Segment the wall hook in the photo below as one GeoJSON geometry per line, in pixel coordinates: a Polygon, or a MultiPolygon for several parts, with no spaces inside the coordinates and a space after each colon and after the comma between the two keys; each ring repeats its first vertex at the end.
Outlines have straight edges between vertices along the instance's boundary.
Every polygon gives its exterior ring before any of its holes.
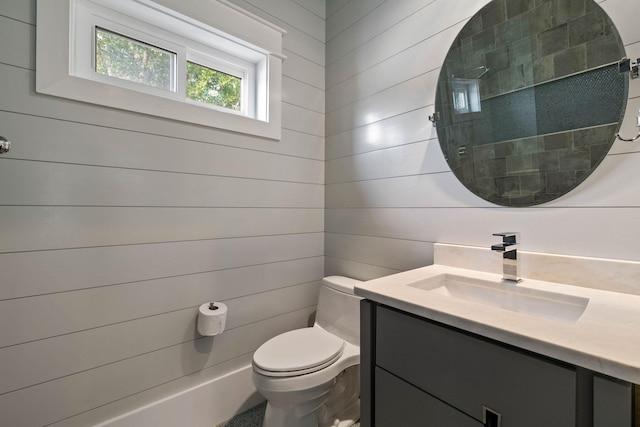
{"type": "Polygon", "coordinates": [[[11,142],[9,141],[5,138],[1,136],[0,137],[0,155],[9,151],[11,147],[11,142]]]}

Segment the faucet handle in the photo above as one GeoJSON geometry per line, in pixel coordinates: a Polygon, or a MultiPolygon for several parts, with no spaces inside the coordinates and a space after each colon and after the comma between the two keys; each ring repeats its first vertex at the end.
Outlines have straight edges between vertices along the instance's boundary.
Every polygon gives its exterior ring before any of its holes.
{"type": "Polygon", "coordinates": [[[519,239],[519,233],[517,232],[501,232],[499,233],[493,233],[493,237],[494,236],[502,237],[502,242],[504,243],[511,244],[509,245],[517,244],[519,239]]]}
{"type": "Polygon", "coordinates": [[[491,246],[491,250],[494,251],[502,252],[503,264],[503,280],[518,282],[520,281],[518,270],[518,258],[517,251],[519,236],[519,232],[503,232],[499,233],[493,233],[493,236],[502,237],[502,242],[491,246]]]}

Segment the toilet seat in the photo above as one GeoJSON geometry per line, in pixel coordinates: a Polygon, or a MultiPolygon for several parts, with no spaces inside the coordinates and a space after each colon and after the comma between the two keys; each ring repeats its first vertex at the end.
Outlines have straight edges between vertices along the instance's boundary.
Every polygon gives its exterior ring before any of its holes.
{"type": "Polygon", "coordinates": [[[287,377],[303,375],[321,370],[330,365],[340,358],[345,348],[345,341],[319,328],[313,327],[290,331],[277,336],[269,340],[257,349],[253,357],[254,370],[263,375],[271,377],[287,377]]]}

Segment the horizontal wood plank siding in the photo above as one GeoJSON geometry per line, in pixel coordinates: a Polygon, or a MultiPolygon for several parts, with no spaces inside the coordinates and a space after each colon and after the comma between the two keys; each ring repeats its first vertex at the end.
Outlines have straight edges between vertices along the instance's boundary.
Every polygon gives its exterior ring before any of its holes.
{"type": "MultiPolygon", "coordinates": [[[[459,31],[473,14],[487,4],[489,0],[459,1],[425,0],[372,2],[331,0],[327,2],[326,141],[325,213],[326,241],[326,274],[348,274],[361,279],[369,279],[387,274],[391,271],[423,266],[433,262],[432,243],[439,242],[487,247],[493,242],[492,233],[507,230],[521,232],[523,250],[640,261],[636,243],[640,238],[640,229],[636,224],[640,208],[640,187],[634,184],[640,162],[640,145],[616,142],[606,158],[591,176],[570,194],[546,204],[530,208],[505,208],[483,201],[463,187],[451,172],[440,149],[436,130],[427,118],[434,110],[436,83],[444,57],[459,31]]],[[[640,30],[633,17],[640,14],[640,3],[623,0],[597,0],[617,26],[630,59],[640,57],[640,30]]],[[[636,119],[640,105],[640,83],[631,79],[627,108],[621,131],[623,135],[637,135],[636,119]]]]}
{"type": "Polygon", "coordinates": [[[0,288],[0,424],[14,426],[91,425],[190,388],[244,365],[258,346],[277,333],[309,325],[312,320],[324,267],[324,80],[325,8],[306,0],[234,1],[238,5],[288,30],[282,41],[288,60],[284,61],[282,140],[274,141],[36,94],[34,90],[35,73],[36,0],[12,0],[0,3],[0,113],[0,134],[13,142],[12,150],[0,157],[0,288]],[[196,330],[198,305],[209,301],[224,301],[229,309],[226,331],[215,338],[200,336],[196,330]]]}

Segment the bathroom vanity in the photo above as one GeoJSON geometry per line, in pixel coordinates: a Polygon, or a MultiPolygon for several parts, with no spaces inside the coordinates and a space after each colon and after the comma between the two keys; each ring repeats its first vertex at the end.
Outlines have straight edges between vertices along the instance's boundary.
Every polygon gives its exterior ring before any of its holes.
{"type": "Polygon", "coordinates": [[[438,263],[466,263],[465,267],[500,269],[489,250],[437,244],[435,265],[366,282],[356,288],[356,293],[366,298],[361,305],[361,324],[362,426],[391,427],[413,426],[562,427],[630,427],[634,425],[634,387],[640,380],[640,296],[596,289],[598,280],[607,280],[609,268],[614,268],[627,280],[638,280],[640,264],[565,257],[561,260],[537,254],[522,254],[525,280],[517,284],[503,283],[500,274],[438,263]],[[582,280],[591,288],[527,278],[527,268],[568,281],[582,280]],[[575,272],[566,273],[575,263],[587,278],[575,272]],[[564,268],[562,273],[553,272],[554,265],[564,268]],[[547,269],[538,267],[546,260],[547,269]]]}
{"type": "Polygon", "coordinates": [[[361,308],[362,335],[369,339],[366,363],[363,356],[360,374],[370,376],[372,394],[366,400],[363,396],[363,427],[366,411],[375,422],[367,425],[381,427],[419,426],[498,426],[500,420],[504,426],[531,427],[575,426],[632,427],[632,388],[630,383],[622,381],[498,342],[365,300],[361,308]]]}

